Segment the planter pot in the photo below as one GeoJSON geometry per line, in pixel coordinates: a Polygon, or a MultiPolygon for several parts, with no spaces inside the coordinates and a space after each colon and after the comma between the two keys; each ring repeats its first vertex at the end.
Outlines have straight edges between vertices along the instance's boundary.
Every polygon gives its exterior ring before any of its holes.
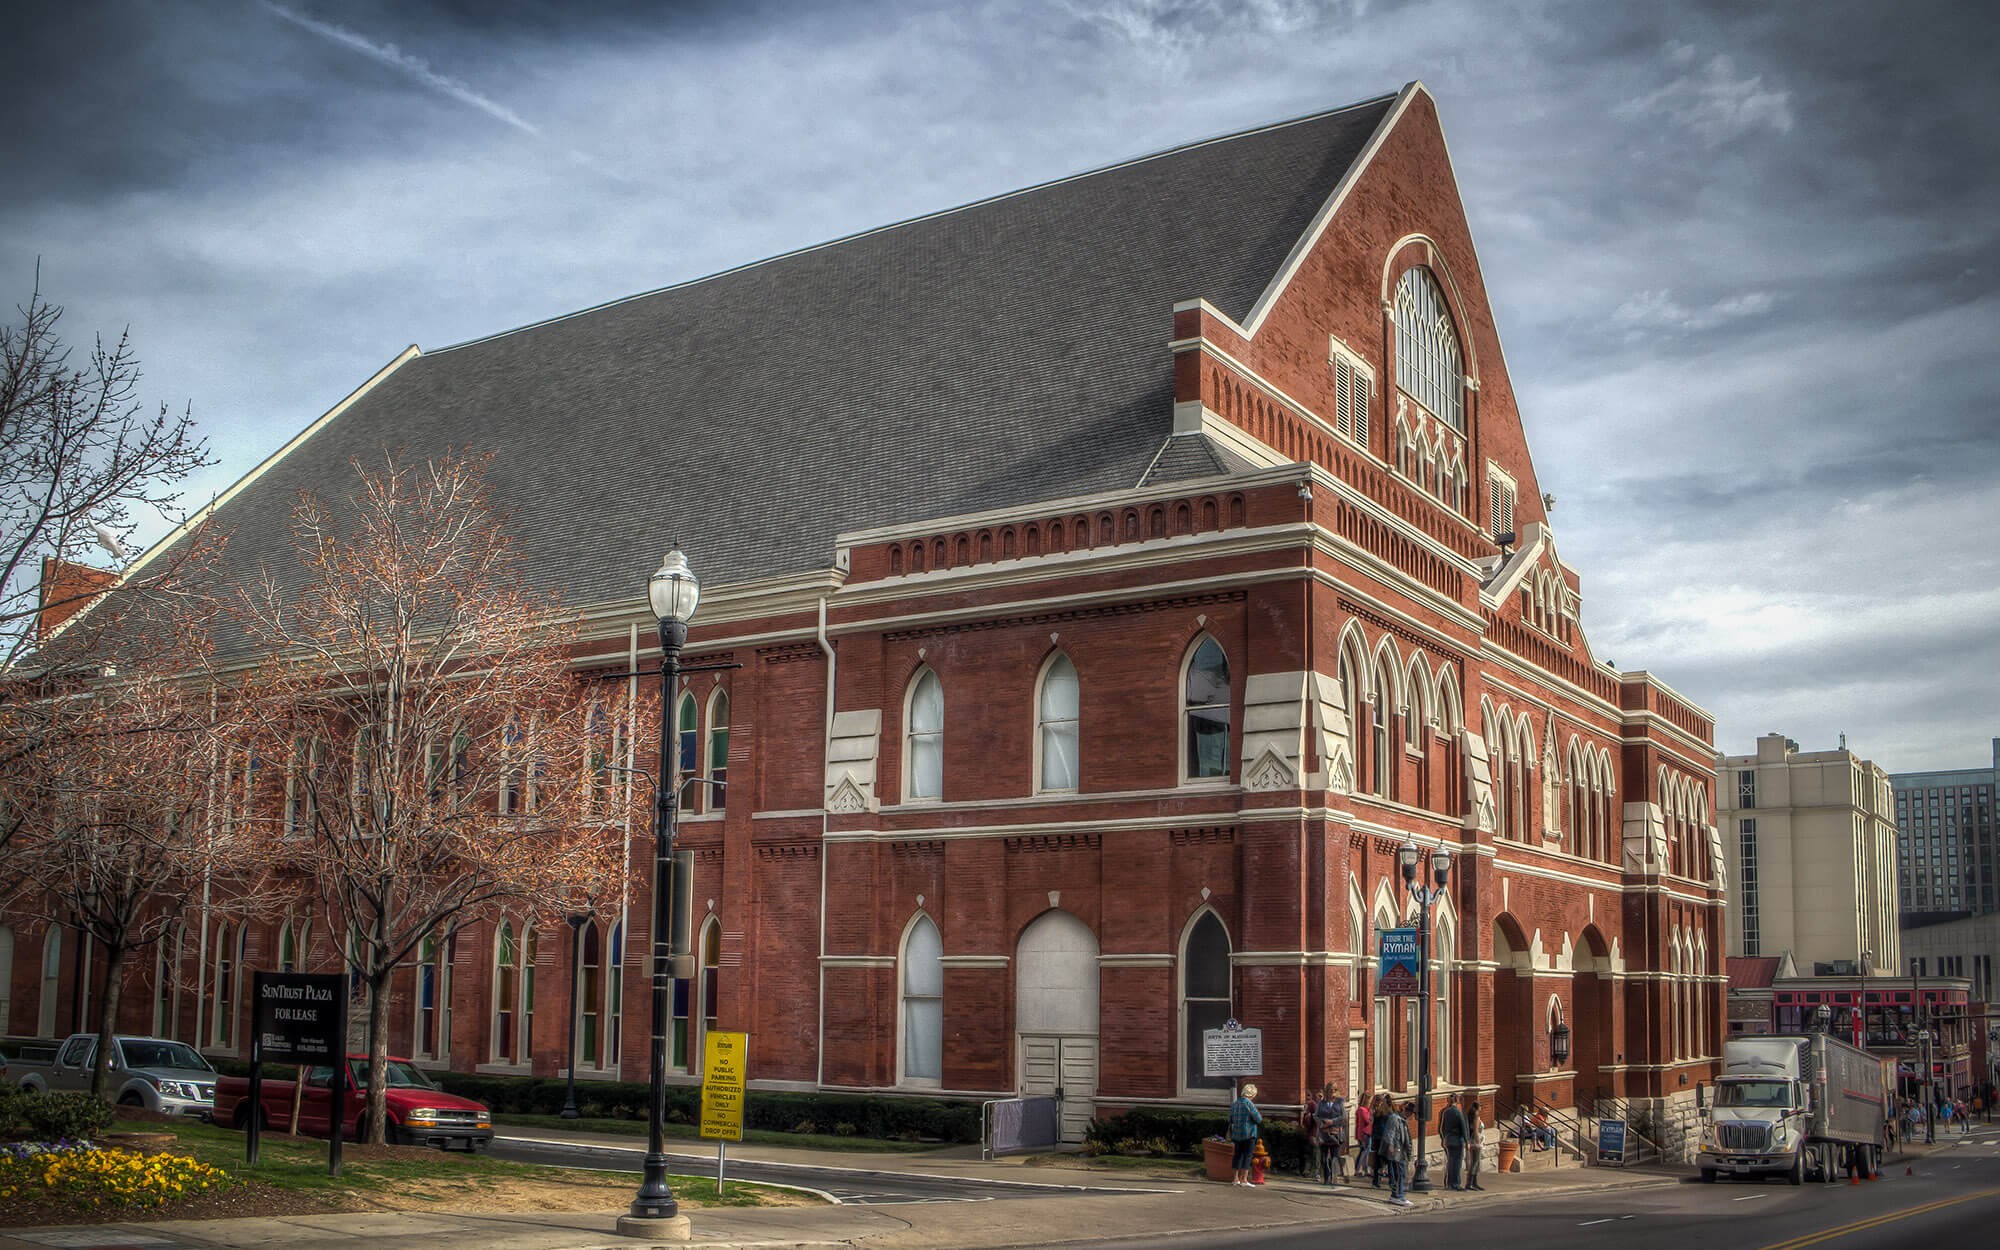
{"type": "Polygon", "coordinates": [[[1231,1166],[1233,1155],[1233,1145],[1226,1141],[1203,1140],[1203,1154],[1206,1175],[1208,1179],[1227,1182],[1231,1180],[1234,1174],[1231,1166]]]}
{"type": "Polygon", "coordinates": [[[1515,1169],[1519,1147],[1518,1139],[1503,1139],[1498,1145],[1497,1167],[1501,1173],[1508,1173],[1515,1169]]]}

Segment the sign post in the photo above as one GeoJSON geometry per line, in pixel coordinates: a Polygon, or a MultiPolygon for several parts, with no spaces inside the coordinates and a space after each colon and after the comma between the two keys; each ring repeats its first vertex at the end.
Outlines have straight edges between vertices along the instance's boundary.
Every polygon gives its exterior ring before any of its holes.
{"type": "Polygon", "coordinates": [[[1262,1046],[1260,1029],[1246,1028],[1232,1017],[1219,1029],[1203,1030],[1203,1070],[1205,1076],[1245,1077],[1262,1075],[1262,1046]]]}
{"type": "Polygon", "coordinates": [[[1413,927],[1378,930],[1379,957],[1376,995],[1391,997],[1411,997],[1419,994],[1420,929],[1413,927]]]}
{"type": "Polygon", "coordinates": [[[742,1140],[747,1060],[747,1033],[709,1032],[707,1036],[700,1113],[700,1133],[702,1137],[716,1139],[718,1143],[717,1183],[719,1197],[723,1190],[727,1140],[742,1140]]]}
{"type": "Polygon", "coordinates": [[[333,1099],[329,1152],[329,1175],[340,1176],[342,1132],[346,1109],[347,1067],[345,1053],[348,977],[344,974],[299,974],[258,971],[253,974],[252,1063],[250,1082],[250,1120],[247,1127],[247,1162],[257,1163],[262,1123],[262,1064],[269,1059],[296,1064],[295,1086],[304,1082],[307,1065],[321,1061],[331,1066],[333,1099]]]}

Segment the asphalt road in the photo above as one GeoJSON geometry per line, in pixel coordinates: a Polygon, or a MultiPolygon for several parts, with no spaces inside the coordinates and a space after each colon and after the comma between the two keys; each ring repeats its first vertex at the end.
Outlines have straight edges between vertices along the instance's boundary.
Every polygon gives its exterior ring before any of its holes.
{"type": "MultiPolygon", "coordinates": [[[[842,1203],[872,1205],[948,1202],[979,1202],[1030,1196],[1044,1197],[1093,1193],[1148,1192],[1137,1188],[1005,1182],[883,1170],[870,1170],[744,1161],[732,1158],[725,1161],[725,1179],[803,1187],[829,1194],[842,1203]]],[[[627,1172],[634,1176],[635,1190],[644,1154],[643,1148],[584,1145],[525,1140],[502,1135],[496,1136],[488,1152],[496,1158],[526,1163],[627,1172]]],[[[674,1174],[714,1177],[717,1160],[713,1148],[701,1151],[669,1150],[670,1168],[674,1174]]]]}
{"type": "Polygon", "coordinates": [[[1542,1250],[1615,1245],[1621,1250],[1735,1250],[1739,1247],[1761,1250],[1909,1250],[1913,1247],[1966,1250],[2000,1241],[2000,1126],[1909,1165],[1893,1165],[1881,1181],[1856,1187],[1843,1184],[1792,1186],[1776,1181],[1697,1183],[1524,1199],[1452,1211],[1353,1221],[1251,1238],[1239,1233],[1102,1243],[1101,1250],[1200,1250],[1246,1247],[1409,1250],[1412,1245],[1452,1247],[1527,1246],[1542,1250]]]}

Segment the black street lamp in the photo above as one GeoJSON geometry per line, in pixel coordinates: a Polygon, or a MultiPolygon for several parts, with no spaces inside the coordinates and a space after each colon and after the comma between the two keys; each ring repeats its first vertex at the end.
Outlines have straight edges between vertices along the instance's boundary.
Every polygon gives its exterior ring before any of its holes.
{"type": "Polygon", "coordinates": [[[1431,1112],[1432,1035],[1430,970],[1431,966],[1431,905],[1443,896],[1452,866],[1452,854],[1440,843],[1430,855],[1430,886],[1418,882],[1420,851],[1413,841],[1406,841],[1399,850],[1401,874],[1406,887],[1420,908],[1419,957],[1419,1059],[1415,1170],[1409,1187],[1413,1190],[1430,1190],[1425,1153],[1426,1128],[1431,1112]]]}
{"type": "Polygon", "coordinates": [[[675,962],[674,936],[685,929],[686,916],[676,919],[670,912],[683,895],[674,882],[672,864],[677,827],[677,794],[671,782],[670,728],[673,698],[682,669],[679,659],[700,594],[699,583],[678,547],[670,550],[648,584],[649,603],[657,620],[662,654],[662,694],[654,827],[655,847],[652,882],[650,1088],[647,1150],[642,1181],[628,1216],[619,1220],[618,1233],[636,1236],[687,1235],[684,1228],[668,1228],[670,1221],[685,1226],[669,1184],[664,1130],[667,1095],[665,1079],[669,1002],[675,962]]]}
{"type": "Polygon", "coordinates": [[[566,915],[566,920],[572,931],[572,961],[569,998],[568,1059],[566,1098],[559,1117],[569,1121],[581,1118],[575,1099],[575,1065],[578,980],[580,976],[580,950],[582,929],[592,920],[588,909],[566,915]]]}
{"type": "Polygon", "coordinates": [[[1917,1031],[1917,1039],[1921,1051],[1923,1104],[1925,1112],[1925,1139],[1927,1144],[1935,1143],[1935,1114],[1937,1109],[1933,1079],[1932,1056],[1932,1032],[1928,1027],[1917,1031]]]}

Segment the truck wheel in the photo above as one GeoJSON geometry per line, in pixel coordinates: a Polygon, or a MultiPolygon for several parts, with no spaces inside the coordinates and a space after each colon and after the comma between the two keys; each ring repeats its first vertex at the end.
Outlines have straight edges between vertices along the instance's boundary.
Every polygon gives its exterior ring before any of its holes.
{"type": "Polygon", "coordinates": [[[1718,1174],[1716,1169],[1704,1167],[1700,1169],[1700,1179],[1702,1182],[1712,1184],[1716,1182],[1718,1174]]]}
{"type": "Polygon", "coordinates": [[[1795,1154],[1793,1164],[1787,1178],[1789,1183],[1793,1186],[1801,1186],[1804,1180],[1805,1170],[1805,1153],[1802,1149],[1795,1154]]]}
{"type": "Polygon", "coordinates": [[[127,1092],[118,1099],[119,1105],[129,1107],[141,1107],[145,1104],[143,1098],[136,1092],[127,1092]]]}

